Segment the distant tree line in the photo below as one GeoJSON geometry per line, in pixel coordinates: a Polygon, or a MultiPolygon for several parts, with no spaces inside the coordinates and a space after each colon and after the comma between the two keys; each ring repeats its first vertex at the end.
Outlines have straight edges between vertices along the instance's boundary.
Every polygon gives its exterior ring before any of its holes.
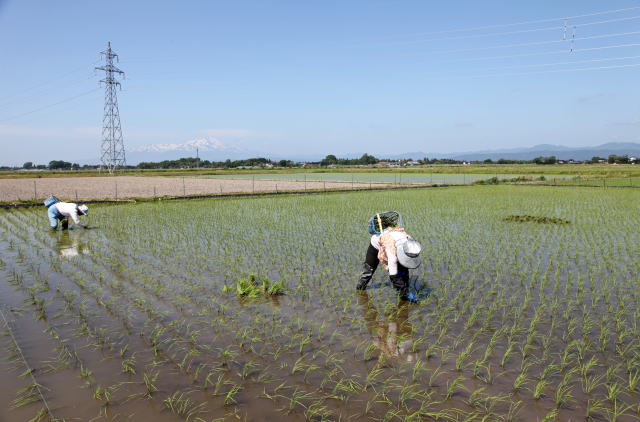
{"type": "Polygon", "coordinates": [[[533,159],[533,163],[545,165],[556,164],[558,160],[555,156],[551,156],[545,157],[541,156],[533,159]]]}
{"type": "Polygon", "coordinates": [[[627,164],[631,162],[629,157],[628,155],[620,156],[613,154],[608,156],[607,162],[610,164],[627,164]]]}
{"type": "MultiPolygon", "coordinates": [[[[270,167],[295,167],[302,164],[289,160],[273,161],[262,157],[239,160],[212,161],[191,157],[174,160],[166,160],[158,162],[142,162],[135,166],[127,166],[126,169],[171,169],[194,168],[247,168],[270,167]]],[[[412,159],[380,159],[366,153],[358,158],[339,158],[334,154],[327,155],[322,161],[307,164],[319,166],[334,166],[373,165],[383,163],[395,163],[395,165],[404,165],[463,164],[467,162],[461,160],[442,158],[429,159],[425,157],[416,161],[412,159]]],[[[61,160],[51,160],[48,165],[25,162],[21,168],[28,170],[79,170],[98,169],[98,165],[81,165],[61,160]]],[[[527,164],[550,165],[562,162],[555,156],[540,156],[530,160],[517,160],[501,158],[497,160],[487,159],[480,161],[473,161],[474,163],[495,164],[527,164]]],[[[585,163],[599,163],[606,162],[610,164],[627,164],[635,162],[635,158],[631,158],[627,155],[620,155],[610,154],[607,159],[595,156],[588,160],[584,160],[585,163]]],[[[0,167],[0,169],[7,170],[14,169],[11,167],[0,167]]],[[[580,161],[569,159],[568,163],[575,163],[580,161]]]]}
{"type": "MultiPolygon", "coordinates": [[[[267,158],[253,158],[241,160],[212,161],[202,160],[198,158],[189,157],[176,160],[166,160],[159,162],[142,162],[137,165],[137,168],[142,169],[164,169],[187,168],[225,168],[248,167],[262,167],[268,164],[273,165],[278,165],[267,158]]],[[[291,161],[282,160],[282,162],[285,166],[291,161]]]]}
{"type": "Polygon", "coordinates": [[[375,157],[365,153],[359,158],[352,159],[342,158],[337,158],[334,154],[327,155],[324,159],[320,161],[320,166],[339,165],[371,165],[376,164],[381,161],[375,157]]]}
{"type": "Polygon", "coordinates": [[[418,160],[418,163],[423,165],[436,164],[462,164],[465,162],[464,161],[452,159],[442,158],[435,159],[430,159],[426,157],[422,159],[418,160]]]}
{"type": "Polygon", "coordinates": [[[501,158],[497,160],[487,159],[486,159],[482,162],[485,164],[529,164],[533,162],[530,160],[517,160],[501,158]]]}
{"type": "Polygon", "coordinates": [[[34,169],[43,170],[49,169],[50,170],[77,170],[81,168],[92,168],[92,166],[85,165],[81,167],[78,163],[73,163],[61,160],[51,160],[48,165],[42,164],[35,164],[32,162],[25,162],[22,167],[23,169],[30,170],[34,169]]]}
{"type": "Polygon", "coordinates": [[[61,160],[54,160],[49,162],[48,168],[51,170],[76,170],[80,168],[79,164],[75,163],[73,163],[61,160]]]}
{"type": "MultiPolygon", "coordinates": [[[[166,160],[159,162],[142,162],[135,166],[129,165],[124,168],[129,169],[167,169],[190,168],[226,168],[249,167],[264,167],[269,165],[283,167],[293,167],[297,165],[294,161],[288,160],[272,161],[266,158],[252,158],[241,160],[209,161],[191,157],[174,160],[166,160]]],[[[53,160],[46,164],[35,164],[32,162],[25,162],[22,167],[24,170],[66,170],[95,169],[99,168],[99,165],[81,165],[61,160],[53,160]]],[[[0,169],[9,170],[15,168],[11,167],[0,167],[0,169]]]]}

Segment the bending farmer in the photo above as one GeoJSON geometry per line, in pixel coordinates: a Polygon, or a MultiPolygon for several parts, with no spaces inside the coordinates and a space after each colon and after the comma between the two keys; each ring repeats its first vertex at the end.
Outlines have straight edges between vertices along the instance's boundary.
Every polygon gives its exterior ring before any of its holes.
{"type": "Polygon", "coordinates": [[[376,214],[369,222],[369,231],[372,235],[363,266],[363,271],[356,287],[360,290],[364,290],[371,279],[380,261],[389,271],[390,281],[399,294],[401,299],[417,303],[417,298],[413,292],[409,291],[409,269],[416,268],[420,265],[419,255],[422,249],[420,244],[405,232],[404,228],[401,227],[402,221],[400,214],[393,211],[376,214]]]}
{"type": "Polygon", "coordinates": [[[53,195],[43,202],[48,209],[48,216],[50,223],[51,230],[56,230],[60,221],[60,224],[63,230],[68,228],[68,219],[71,218],[76,225],[85,229],[86,226],[80,222],[79,215],[88,216],[88,207],[85,205],[80,205],[73,203],[62,202],[53,195]]]}

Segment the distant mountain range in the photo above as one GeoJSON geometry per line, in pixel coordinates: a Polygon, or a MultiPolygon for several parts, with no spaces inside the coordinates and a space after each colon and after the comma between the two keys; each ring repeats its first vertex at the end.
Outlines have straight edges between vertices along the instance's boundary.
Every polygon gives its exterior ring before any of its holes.
{"type": "Polygon", "coordinates": [[[393,159],[408,158],[418,159],[426,157],[431,158],[449,158],[458,160],[479,161],[487,159],[497,160],[501,158],[515,160],[531,160],[540,156],[556,156],[557,159],[566,160],[572,159],[577,160],[588,160],[595,156],[606,158],[612,154],[619,155],[640,156],[640,143],[607,143],[598,146],[578,147],[569,147],[557,145],[542,144],[527,148],[502,149],[464,152],[450,153],[430,153],[416,152],[406,153],[389,157],[393,159]]]}
{"type": "MultiPolygon", "coordinates": [[[[220,140],[212,138],[200,138],[180,143],[152,144],[127,150],[127,163],[136,164],[142,161],[160,161],[199,156],[203,160],[215,161],[234,160],[256,157],[264,157],[274,160],[284,159],[302,162],[307,161],[318,161],[328,154],[334,154],[341,158],[353,158],[360,157],[365,152],[357,152],[346,154],[336,154],[332,151],[327,151],[325,155],[308,154],[303,152],[281,153],[268,154],[263,152],[244,150],[229,146],[220,140]]],[[[379,158],[402,159],[406,158],[421,159],[425,157],[432,158],[449,158],[458,160],[481,161],[488,159],[497,160],[501,158],[515,160],[529,160],[541,156],[554,156],[558,159],[588,160],[595,156],[606,158],[611,154],[635,156],[640,156],[640,143],[608,143],[597,146],[569,147],[558,145],[542,144],[526,148],[517,148],[444,153],[432,153],[417,151],[392,155],[371,151],[367,152],[379,158]]]]}

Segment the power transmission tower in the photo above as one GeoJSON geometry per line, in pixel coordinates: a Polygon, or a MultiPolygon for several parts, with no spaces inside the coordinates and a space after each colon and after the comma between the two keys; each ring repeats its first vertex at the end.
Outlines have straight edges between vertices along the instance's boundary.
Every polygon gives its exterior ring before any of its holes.
{"type": "Polygon", "coordinates": [[[101,52],[106,61],[105,65],[94,68],[105,72],[105,78],[99,81],[105,85],[105,98],[102,137],[101,152],[101,162],[100,169],[106,168],[111,175],[119,168],[126,166],[125,152],[123,140],[116,92],[116,88],[120,88],[120,83],[115,76],[124,76],[124,72],[117,68],[113,63],[114,59],[118,60],[118,55],[114,53],[109,42],[106,50],[101,52]]]}

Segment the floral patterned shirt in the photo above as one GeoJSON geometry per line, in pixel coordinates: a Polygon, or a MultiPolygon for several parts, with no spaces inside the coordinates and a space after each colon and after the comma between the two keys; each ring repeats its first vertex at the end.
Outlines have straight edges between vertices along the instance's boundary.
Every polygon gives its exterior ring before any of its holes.
{"type": "Polygon", "coordinates": [[[373,235],[371,239],[371,243],[378,251],[378,258],[385,268],[389,270],[389,275],[397,275],[397,270],[398,260],[396,250],[396,241],[409,237],[409,236],[402,227],[400,227],[385,229],[381,235],[373,235]]]}

